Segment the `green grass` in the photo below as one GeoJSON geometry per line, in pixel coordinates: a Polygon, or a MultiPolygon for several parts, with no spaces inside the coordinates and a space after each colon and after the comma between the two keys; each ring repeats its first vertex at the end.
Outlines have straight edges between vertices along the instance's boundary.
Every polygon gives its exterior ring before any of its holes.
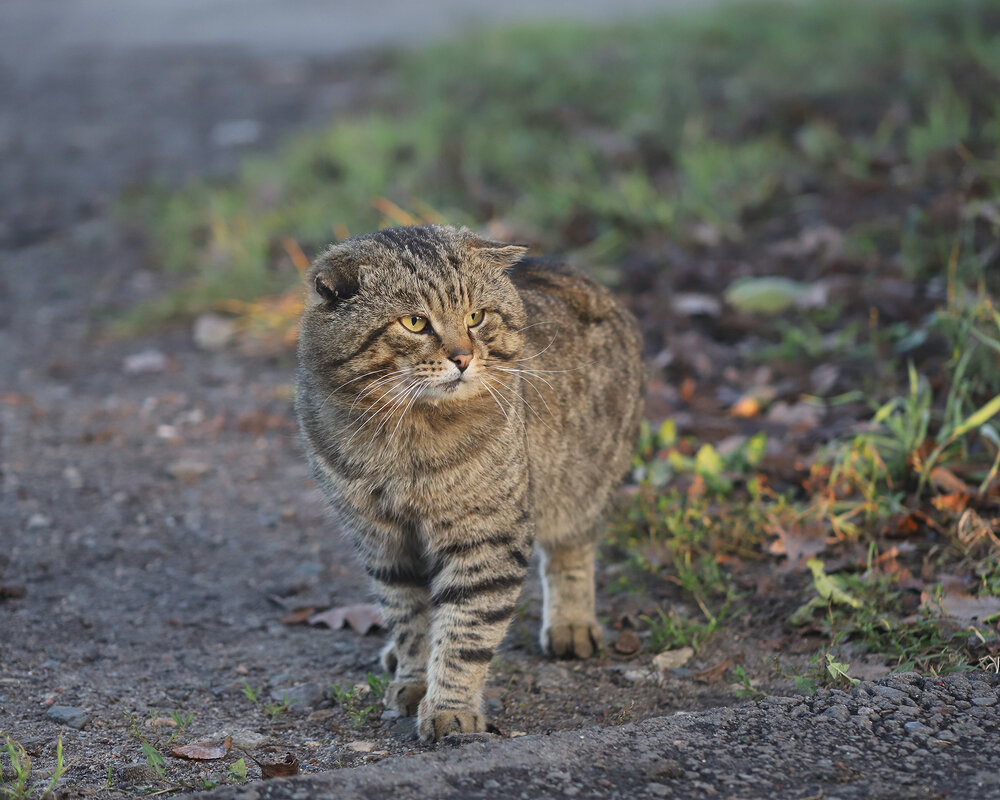
{"type": "Polygon", "coordinates": [[[872,160],[891,152],[909,174],[924,176],[943,159],[951,169],[957,144],[976,159],[995,159],[1000,117],[995,57],[989,47],[998,11],[986,1],[752,3],[609,27],[554,23],[477,34],[403,58],[396,65],[391,88],[362,111],[316,134],[288,141],[275,157],[249,159],[235,180],[127,198],[126,213],[149,227],[162,268],[191,277],[184,287],[134,315],[153,320],[194,313],[225,299],[250,300],[297,283],[280,243],[291,236],[312,255],[334,238],[401,222],[427,220],[480,225],[497,221],[546,252],[576,250],[579,260],[606,265],[664,241],[744,241],[748,227],[817,181],[834,188],[844,180],[872,174],[872,160]]]}
{"type": "Polygon", "coordinates": [[[68,768],[64,763],[62,736],[59,735],[56,746],[56,761],[47,782],[43,784],[32,784],[31,779],[33,768],[31,758],[20,742],[6,735],[4,745],[0,752],[0,799],[5,800],[41,800],[53,797],[56,786],[68,768]]]}

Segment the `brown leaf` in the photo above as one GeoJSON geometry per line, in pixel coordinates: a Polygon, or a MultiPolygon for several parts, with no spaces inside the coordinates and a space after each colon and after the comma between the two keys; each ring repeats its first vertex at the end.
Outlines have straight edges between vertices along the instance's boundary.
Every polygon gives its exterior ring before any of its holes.
{"type": "Polygon", "coordinates": [[[953,492],[933,497],[931,501],[937,510],[958,514],[965,510],[971,498],[970,494],[963,492],[953,492]]]}
{"type": "Polygon", "coordinates": [[[386,628],[385,623],[381,613],[377,607],[371,604],[358,604],[335,608],[313,615],[308,620],[310,625],[326,625],[333,629],[343,628],[345,624],[349,626],[361,635],[365,635],[375,627],[386,628]]]}
{"type": "Polygon", "coordinates": [[[226,756],[229,751],[233,737],[227,737],[221,745],[214,745],[203,743],[198,743],[187,745],[173,747],[170,752],[172,756],[192,760],[217,760],[226,756]]]}
{"type": "Polygon", "coordinates": [[[267,779],[293,776],[299,774],[299,759],[291,753],[286,753],[284,757],[280,760],[274,761],[270,760],[258,761],[255,760],[262,773],[262,778],[267,779]]]}
{"type": "Polygon", "coordinates": [[[280,621],[285,625],[296,625],[309,623],[310,619],[319,609],[315,606],[311,606],[297,609],[283,616],[280,621]]]}
{"type": "Polygon", "coordinates": [[[727,658],[715,665],[695,673],[691,676],[697,681],[712,684],[720,681],[731,666],[729,658],[727,658]]]}
{"type": "Polygon", "coordinates": [[[930,472],[930,479],[936,488],[952,493],[960,493],[971,494],[973,490],[969,486],[950,470],[944,467],[939,466],[934,468],[930,472]]]}
{"type": "Polygon", "coordinates": [[[733,417],[750,418],[757,416],[761,411],[761,405],[758,399],[750,395],[742,395],[732,407],[730,412],[733,417]]]}
{"type": "Polygon", "coordinates": [[[614,644],[615,651],[624,655],[631,655],[640,651],[642,646],[641,640],[634,632],[628,629],[624,629],[618,636],[614,644]]]}
{"type": "Polygon", "coordinates": [[[932,593],[926,591],[921,594],[921,602],[933,609],[939,606],[945,616],[964,623],[970,623],[984,620],[1000,613],[1000,597],[987,595],[979,596],[973,596],[960,587],[955,585],[942,586],[941,594],[939,598],[932,593]]]}
{"type": "Polygon", "coordinates": [[[825,550],[827,545],[826,534],[817,526],[810,526],[805,528],[796,523],[787,527],[776,522],[773,526],[773,531],[779,537],[766,548],[771,555],[786,555],[786,562],[781,566],[780,571],[787,572],[800,568],[809,558],[821,555],[825,550]]]}

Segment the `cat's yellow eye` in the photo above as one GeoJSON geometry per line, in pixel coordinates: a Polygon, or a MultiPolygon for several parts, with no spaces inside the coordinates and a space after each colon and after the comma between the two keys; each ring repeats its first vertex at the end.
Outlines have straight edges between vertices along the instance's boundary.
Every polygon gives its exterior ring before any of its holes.
{"type": "Polygon", "coordinates": [[[469,329],[475,327],[481,323],[484,317],[484,311],[483,309],[467,314],[465,318],[465,323],[469,329]]]}
{"type": "Polygon", "coordinates": [[[421,332],[425,330],[428,322],[426,318],[418,315],[408,315],[400,318],[400,322],[404,327],[413,332],[421,332]]]}

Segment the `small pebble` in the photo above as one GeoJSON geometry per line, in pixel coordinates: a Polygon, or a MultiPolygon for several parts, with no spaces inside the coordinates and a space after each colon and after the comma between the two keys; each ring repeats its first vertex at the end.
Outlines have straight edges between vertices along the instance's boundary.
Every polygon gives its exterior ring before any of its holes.
{"type": "Polygon", "coordinates": [[[83,729],[90,719],[90,713],[82,709],[69,706],[52,706],[46,713],[46,717],[52,721],[77,729],[83,729]]]}

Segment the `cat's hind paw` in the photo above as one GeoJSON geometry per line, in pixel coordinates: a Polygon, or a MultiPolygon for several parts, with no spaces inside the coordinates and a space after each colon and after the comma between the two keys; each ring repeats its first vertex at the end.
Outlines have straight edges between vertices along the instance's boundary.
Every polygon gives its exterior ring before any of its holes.
{"type": "Polygon", "coordinates": [[[439,740],[451,734],[462,733],[484,733],[487,729],[484,715],[480,713],[466,710],[448,710],[420,715],[418,726],[419,735],[421,740],[426,742],[439,740]]]}
{"type": "Polygon", "coordinates": [[[560,623],[550,625],[542,631],[541,642],[543,649],[547,654],[560,658],[588,658],[596,654],[601,648],[603,637],[601,628],[596,622],[560,623]]]}
{"type": "Polygon", "coordinates": [[[393,681],[388,685],[383,702],[386,708],[397,712],[403,716],[415,716],[418,712],[419,705],[425,694],[427,688],[425,684],[397,682],[393,681]]]}

